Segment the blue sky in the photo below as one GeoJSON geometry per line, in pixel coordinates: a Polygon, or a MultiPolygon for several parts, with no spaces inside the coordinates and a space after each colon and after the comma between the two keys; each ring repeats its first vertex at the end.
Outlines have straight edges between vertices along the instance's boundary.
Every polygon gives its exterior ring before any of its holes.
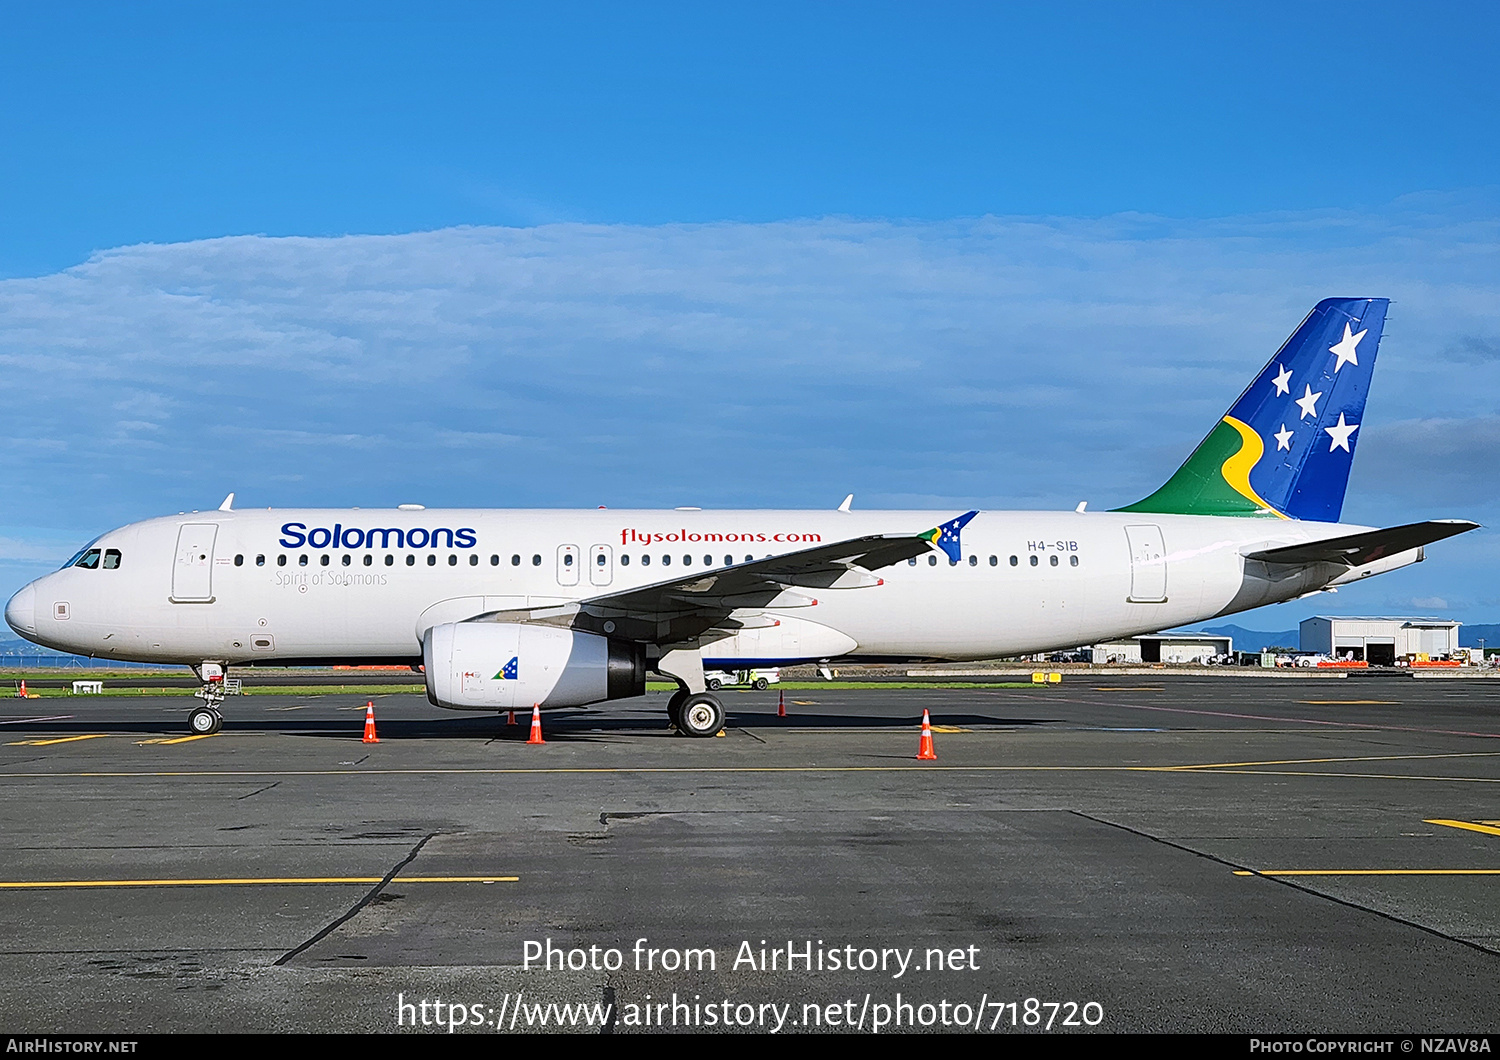
{"type": "MultiPolygon", "coordinates": [[[[1500,9],[1481,4],[1089,5],[319,5],[6,5],[0,69],[0,375],[7,397],[0,439],[9,514],[0,518],[0,595],[103,528],[161,512],[213,506],[231,488],[245,504],[378,504],[824,506],[855,490],[860,506],[1102,507],[1135,500],[1166,477],[1313,303],[1327,294],[1395,297],[1344,517],[1378,524],[1454,515],[1494,523],[1500,428],[1500,83],[1487,72],[1500,40],[1500,9]]],[[[1486,531],[1433,549],[1431,562],[1352,591],[1241,620],[1271,630],[1315,611],[1429,611],[1480,622],[1500,616],[1500,552],[1486,531]]]]}

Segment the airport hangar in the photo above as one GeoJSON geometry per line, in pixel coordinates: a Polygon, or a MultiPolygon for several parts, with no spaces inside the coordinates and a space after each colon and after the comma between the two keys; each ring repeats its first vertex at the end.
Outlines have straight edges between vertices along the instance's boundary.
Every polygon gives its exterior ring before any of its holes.
{"type": "Polygon", "coordinates": [[[1366,661],[1373,665],[1392,666],[1398,658],[1423,654],[1431,658],[1453,655],[1458,649],[1460,621],[1429,618],[1315,616],[1299,623],[1300,650],[1332,656],[1352,655],[1354,659],[1366,661]]]}

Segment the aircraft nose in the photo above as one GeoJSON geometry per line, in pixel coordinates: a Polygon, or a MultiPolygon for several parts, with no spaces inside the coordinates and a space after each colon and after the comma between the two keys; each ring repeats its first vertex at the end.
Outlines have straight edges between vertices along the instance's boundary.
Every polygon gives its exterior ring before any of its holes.
{"type": "Polygon", "coordinates": [[[26,637],[31,637],[36,634],[35,601],[36,594],[34,585],[28,584],[15,594],[8,603],[5,610],[5,620],[14,631],[26,637]]]}

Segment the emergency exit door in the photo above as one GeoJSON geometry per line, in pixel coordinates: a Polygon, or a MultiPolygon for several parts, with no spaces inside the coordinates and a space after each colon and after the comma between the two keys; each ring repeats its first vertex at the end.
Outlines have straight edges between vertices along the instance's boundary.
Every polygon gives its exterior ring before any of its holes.
{"type": "Polygon", "coordinates": [[[1160,527],[1155,525],[1134,525],[1125,527],[1131,555],[1131,587],[1128,602],[1151,603],[1165,602],[1167,598],[1167,570],[1163,537],[1160,527]]]}
{"type": "Polygon", "coordinates": [[[557,579],[559,584],[565,586],[576,586],[579,582],[579,573],[581,565],[579,548],[575,544],[560,545],[557,551],[557,579]]]}
{"type": "Polygon", "coordinates": [[[181,603],[213,602],[212,577],[214,547],[218,526],[214,524],[186,524],[180,527],[173,565],[171,602],[181,603]]]}
{"type": "Polygon", "coordinates": [[[611,584],[613,572],[613,559],[611,545],[597,544],[590,548],[589,571],[591,584],[597,586],[607,586],[611,584]]]}

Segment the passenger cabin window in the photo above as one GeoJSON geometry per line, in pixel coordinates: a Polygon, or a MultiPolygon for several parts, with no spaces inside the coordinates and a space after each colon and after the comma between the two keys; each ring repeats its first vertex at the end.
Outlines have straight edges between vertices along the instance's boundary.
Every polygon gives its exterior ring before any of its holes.
{"type": "Polygon", "coordinates": [[[320,555],[320,565],[327,566],[330,564],[330,557],[327,553],[320,555]]]}
{"type": "Polygon", "coordinates": [[[427,565],[431,566],[435,566],[437,561],[436,554],[429,554],[427,557],[427,565]]]}
{"type": "Polygon", "coordinates": [[[978,557],[975,555],[971,555],[969,558],[969,566],[978,566],[978,557]]]}
{"type": "Polygon", "coordinates": [[[391,554],[386,554],[384,561],[386,566],[392,566],[394,563],[394,556],[391,554]]]}
{"type": "Polygon", "coordinates": [[[641,565],[646,566],[650,566],[650,558],[649,554],[643,554],[640,559],[641,565]]]}
{"type": "Polygon", "coordinates": [[[602,568],[606,565],[607,559],[603,553],[599,553],[596,558],[596,565],[602,568]]]}
{"type": "Polygon", "coordinates": [[[998,565],[998,557],[992,554],[989,558],[989,565],[993,567],[998,565]]]}
{"type": "Polygon", "coordinates": [[[500,562],[500,558],[498,554],[492,554],[490,560],[491,566],[498,566],[500,562]]]}
{"type": "Polygon", "coordinates": [[[477,566],[479,563],[479,556],[476,554],[471,554],[469,558],[470,564],[472,566],[477,566]]]}
{"type": "Polygon", "coordinates": [[[1079,560],[1078,556],[1074,555],[1070,557],[1070,566],[1075,567],[1079,566],[1079,560]]]}
{"type": "Polygon", "coordinates": [[[519,554],[514,554],[511,558],[511,566],[519,566],[521,563],[521,558],[519,554]]]}
{"type": "Polygon", "coordinates": [[[534,567],[538,567],[541,565],[542,559],[540,554],[534,554],[531,562],[534,567]]]}
{"type": "Polygon", "coordinates": [[[262,568],[265,564],[265,556],[261,554],[256,555],[255,565],[262,568]]]}
{"type": "Polygon", "coordinates": [[[1050,565],[1054,567],[1059,566],[1059,561],[1058,556],[1054,555],[1049,558],[1050,565]]]}
{"type": "Polygon", "coordinates": [[[236,554],[234,558],[234,566],[238,567],[243,565],[244,561],[244,558],[243,554],[236,554]]]}
{"type": "Polygon", "coordinates": [[[348,567],[351,563],[352,557],[348,554],[344,554],[341,559],[342,565],[348,567]]]}
{"type": "Polygon", "coordinates": [[[120,566],[121,560],[121,554],[119,550],[115,549],[106,549],[103,558],[103,569],[109,570],[116,569],[120,566]]]}
{"type": "Polygon", "coordinates": [[[732,555],[726,555],[724,558],[724,566],[732,566],[734,561],[732,555]]]}
{"type": "Polygon", "coordinates": [[[630,563],[630,558],[628,554],[622,554],[620,557],[620,562],[622,566],[628,566],[630,563]]]}
{"type": "Polygon", "coordinates": [[[416,559],[415,555],[409,554],[406,558],[406,565],[411,566],[415,565],[416,559]]]}
{"type": "Polygon", "coordinates": [[[928,555],[928,561],[930,566],[936,566],[937,562],[937,558],[933,555],[928,555]]]}
{"type": "Polygon", "coordinates": [[[1018,557],[1015,555],[1011,555],[1009,558],[1009,564],[1013,567],[1018,566],[1018,557]]]}
{"type": "Polygon", "coordinates": [[[565,567],[572,567],[574,558],[572,554],[569,553],[564,555],[563,560],[565,567]]]}
{"type": "Polygon", "coordinates": [[[74,566],[90,570],[98,568],[102,555],[102,550],[98,549],[89,549],[75,562],[74,566]]]}
{"type": "Polygon", "coordinates": [[[663,566],[670,565],[671,561],[671,556],[668,554],[666,554],[661,557],[661,563],[663,566]]]}
{"type": "Polygon", "coordinates": [[[308,554],[299,554],[298,561],[298,566],[308,566],[308,554]]]}
{"type": "Polygon", "coordinates": [[[285,554],[280,554],[277,558],[277,566],[282,567],[286,566],[286,558],[285,554]]]}
{"type": "Polygon", "coordinates": [[[744,562],[748,563],[753,561],[753,555],[746,555],[744,562]]]}
{"type": "Polygon", "coordinates": [[[1035,554],[1029,557],[1030,565],[1034,567],[1039,565],[1039,559],[1035,554]]]}
{"type": "Polygon", "coordinates": [[[449,566],[457,566],[458,558],[456,554],[450,554],[448,561],[449,566]]]}
{"type": "Polygon", "coordinates": [[[363,558],[363,565],[367,566],[371,566],[373,563],[373,556],[367,553],[363,558]]]}
{"type": "Polygon", "coordinates": [[[691,555],[683,555],[683,566],[690,566],[692,561],[691,555]]]}

